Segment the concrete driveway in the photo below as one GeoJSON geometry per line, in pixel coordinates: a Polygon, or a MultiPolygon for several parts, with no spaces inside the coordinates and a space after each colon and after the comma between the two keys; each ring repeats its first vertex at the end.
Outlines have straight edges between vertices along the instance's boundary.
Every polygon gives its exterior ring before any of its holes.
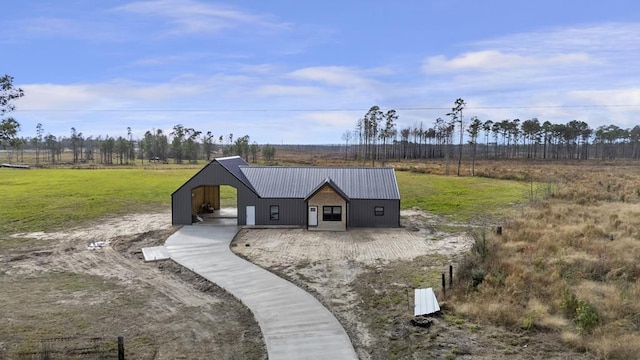
{"type": "Polygon", "coordinates": [[[172,259],[225,289],[242,301],[253,313],[262,331],[270,360],[291,359],[358,359],[354,349],[344,329],[331,312],[310,294],[287,281],[259,267],[236,256],[229,250],[229,245],[240,228],[236,226],[185,226],[167,239],[165,245],[172,259]]]}

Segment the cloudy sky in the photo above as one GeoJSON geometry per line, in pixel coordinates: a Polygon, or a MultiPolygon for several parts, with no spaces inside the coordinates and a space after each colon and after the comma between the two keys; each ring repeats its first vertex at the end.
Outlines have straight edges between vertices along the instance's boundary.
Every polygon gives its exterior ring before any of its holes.
{"type": "Polygon", "coordinates": [[[21,136],[35,136],[36,123],[42,123],[46,133],[69,136],[71,127],[87,135],[126,135],[128,126],[138,138],[148,129],[170,130],[176,123],[221,135],[249,136],[259,143],[340,143],[342,134],[353,127],[372,105],[399,110],[398,128],[422,122],[428,126],[448,112],[458,97],[468,102],[464,117],[478,116],[481,120],[530,119],[563,123],[576,119],[588,122],[593,127],[611,123],[628,128],[640,123],[640,3],[633,0],[529,0],[326,0],[322,1],[262,0],[213,1],[203,0],[23,0],[4,3],[0,43],[0,75],[9,73],[26,93],[11,115],[22,124],[21,136]]]}

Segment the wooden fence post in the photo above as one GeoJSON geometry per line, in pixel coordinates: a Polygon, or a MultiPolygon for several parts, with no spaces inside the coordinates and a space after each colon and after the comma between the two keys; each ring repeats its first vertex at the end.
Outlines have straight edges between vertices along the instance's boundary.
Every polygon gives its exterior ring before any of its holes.
{"type": "Polygon", "coordinates": [[[453,283],[453,267],[451,263],[449,266],[449,288],[451,288],[453,283]]]}
{"type": "Polygon", "coordinates": [[[118,336],[118,360],[125,360],[124,345],[124,341],[123,336],[118,336]]]}
{"type": "Polygon", "coordinates": [[[445,289],[446,282],[445,277],[445,273],[442,273],[442,288],[444,297],[446,297],[446,287],[445,289]]]}

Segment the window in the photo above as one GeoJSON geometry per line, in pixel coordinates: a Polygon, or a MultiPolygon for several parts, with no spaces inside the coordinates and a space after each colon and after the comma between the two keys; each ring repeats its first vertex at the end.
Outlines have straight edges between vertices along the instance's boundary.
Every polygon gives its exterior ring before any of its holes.
{"type": "Polygon", "coordinates": [[[277,205],[271,205],[270,208],[270,220],[273,221],[278,221],[279,219],[279,206],[277,205]]]}
{"type": "Polygon", "coordinates": [[[375,206],[374,209],[374,215],[377,216],[384,216],[384,207],[382,206],[375,206]]]}
{"type": "Polygon", "coordinates": [[[323,206],[323,221],[341,221],[342,219],[341,212],[342,214],[342,207],[340,206],[323,206]]]}

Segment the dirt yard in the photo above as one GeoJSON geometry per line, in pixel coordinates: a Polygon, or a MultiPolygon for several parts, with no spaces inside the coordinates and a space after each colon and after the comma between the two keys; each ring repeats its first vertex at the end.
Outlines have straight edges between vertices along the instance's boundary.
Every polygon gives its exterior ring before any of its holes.
{"type": "MultiPolygon", "coordinates": [[[[266,353],[260,331],[251,313],[234,298],[216,286],[172,262],[143,263],[141,247],[162,244],[175,229],[170,226],[170,213],[163,212],[109,219],[83,227],[59,232],[0,235],[0,318],[0,359],[29,358],[43,349],[43,340],[64,338],[66,349],[50,358],[90,358],[86,354],[72,357],[70,348],[86,346],[86,339],[98,337],[114,340],[120,335],[124,336],[128,359],[265,359],[266,353]],[[88,244],[103,240],[109,245],[99,250],[88,250],[88,244]]],[[[403,211],[403,229],[352,229],[348,232],[311,232],[299,229],[243,229],[231,246],[236,253],[294,282],[311,292],[335,314],[347,330],[361,359],[530,359],[534,358],[579,359],[585,355],[567,352],[553,334],[528,334],[472,323],[454,315],[453,307],[440,292],[440,276],[472,243],[465,224],[453,224],[419,211],[403,211]],[[413,287],[435,287],[445,314],[424,319],[427,327],[412,326],[413,287]]],[[[106,347],[113,352],[114,343],[106,347]]]]}
{"type": "Polygon", "coordinates": [[[114,346],[117,336],[124,336],[126,356],[132,359],[265,359],[266,355],[261,333],[252,315],[239,301],[216,286],[172,262],[144,263],[140,248],[162,244],[175,229],[171,227],[170,212],[153,214],[138,214],[107,220],[84,227],[61,232],[18,234],[0,237],[0,319],[0,359],[29,358],[29,353],[37,358],[44,345],[43,340],[55,339],[51,359],[92,358],[90,354],[71,356],[74,348],[86,347],[87,339],[98,337],[114,342],[105,346],[115,357],[114,346]],[[103,240],[109,245],[99,250],[88,250],[88,244],[103,240]]]}

